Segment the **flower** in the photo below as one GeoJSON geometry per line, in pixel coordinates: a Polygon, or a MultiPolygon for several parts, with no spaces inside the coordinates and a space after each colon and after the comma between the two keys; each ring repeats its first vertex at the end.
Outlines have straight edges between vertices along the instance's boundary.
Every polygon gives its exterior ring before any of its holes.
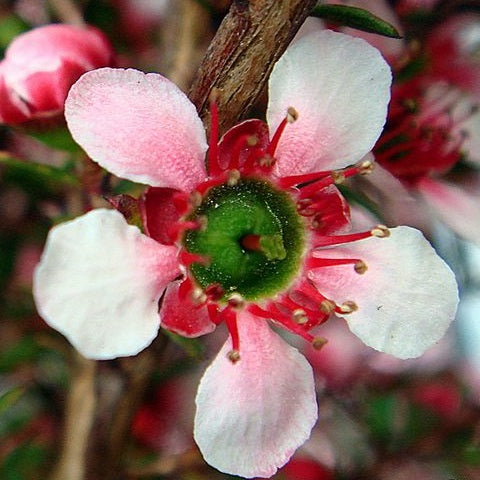
{"type": "Polygon", "coordinates": [[[308,35],[293,44],[275,66],[270,77],[267,122],[248,120],[230,129],[217,144],[218,116],[214,100],[211,106],[211,128],[207,167],[204,162],[207,145],[203,126],[191,102],[177,87],[160,75],[106,68],[87,73],[71,88],[66,104],[66,120],[75,139],[95,161],[120,177],[151,185],[139,202],[146,233],[127,223],[119,212],[100,208],[52,229],[35,276],[34,294],[39,313],[54,328],[62,332],[83,355],[101,360],[138,353],[154,339],[161,321],[168,328],[191,337],[206,333],[224,321],[230,336],[205,373],[198,388],[194,436],[206,461],[221,471],[245,477],[269,477],[290,458],[296,448],[307,439],[318,415],[312,370],[306,359],[268,326],[268,319],[321,348],[325,340],[310,331],[334,315],[345,318],[351,330],[371,347],[405,358],[418,356],[441,337],[453,317],[458,299],[454,275],[419,232],[406,226],[390,230],[380,225],[366,232],[350,233],[348,206],[334,184],[347,177],[369,171],[372,163],[360,161],[376,142],[385,120],[391,79],[390,70],[378,51],[362,40],[326,30],[308,35]],[[159,314],[158,302],[166,290],[159,314]]]}
{"type": "Polygon", "coordinates": [[[62,113],[67,93],[74,82],[85,72],[96,68],[113,64],[113,50],[103,33],[92,27],[79,27],[71,25],[53,24],[36,28],[17,37],[6,50],[5,57],[0,63],[0,95],[2,99],[0,103],[0,123],[15,125],[31,120],[55,116],[62,113]]]}

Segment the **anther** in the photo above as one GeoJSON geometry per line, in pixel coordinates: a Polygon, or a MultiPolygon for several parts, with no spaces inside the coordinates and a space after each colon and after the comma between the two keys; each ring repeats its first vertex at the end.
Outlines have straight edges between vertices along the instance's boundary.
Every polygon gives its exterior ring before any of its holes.
{"type": "Polygon", "coordinates": [[[235,169],[230,171],[229,170],[228,176],[227,183],[229,186],[233,186],[237,185],[237,184],[240,179],[241,175],[239,171],[235,169]]]}
{"type": "Polygon", "coordinates": [[[332,175],[332,178],[335,184],[342,184],[345,180],[345,174],[341,171],[333,171],[331,175],[332,175]]]}
{"type": "Polygon", "coordinates": [[[322,337],[315,337],[311,343],[313,348],[316,350],[321,350],[328,342],[328,340],[326,338],[322,337]]]}
{"type": "Polygon", "coordinates": [[[290,106],[287,110],[287,121],[288,123],[292,123],[296,121],[297,120],[299,115],[296,109],[290,106]]]}
{"type": "Polygon", "coordinates": [[[194,304],[200,305],[206,302],[207,300],[207,296],[204,291],[200,288],[199,287],[195,287],[191,292],[191,299],[194,304]]]}
{"type": "Polygon", "coordinates": [[[189,199],[189,201],[192,208],[196,208],[201,205],[202,201],[202,197],[201,193],[195,190],[190,194],[189,199]]]}
{"type": "Polygon", "coordinates": [[[333,313],[333,310],[334,312],[336,306],[335,303],[330,300],[326,299],[320,303],[320,310],[322,313],[329,314],[333,313]]]}
{"type": "Polygon", "coordinates": [[[366,264],[361,260],[354,265],[354,269],[356,273],[360,274],[364,274],[367,270],[368,268],[366,264]]]}
{"type": "Polygon", "coordinates": [[[245,305],[245,301],[243,297],[238,293],[232,293],[228,298],[228,303],[233,309],[238,310],[242,309],[245,305]]]}
{"type": "Polygon", "coordinates": [[[308,322],[308,318],[305,311],[302,309],[297,309],[292,312],[292,319],[298,324],[302,325],[308,322]]]}
{"type": "Polygon", "coordinates": [[[338,313],[347,314],[349,314],[354,312],[358,310],[358,307],[356,303],[352,301],[347,301],[342,304],[335,309],[338,313]]]}
{"type": "Polygon", "coordinates": [[[378,225],[370,231],[371,235],[380,238],[386,238],[390,236],[390,232],[388,228],[384,225],[378,225]]]}
{"type": "Polygon", "coordinates": [[[231,362],[232,364],[236,364],[240,359],[240,354],[238,350],[234,349],[233,349],[228,352],[227,357],[231,362]]]}
{"type": "Polygon", "coordinates": [[[247,138],[246,143],[247,147],[252,147],[257,145],[258,143],[258,138],[256,135],[252,135],[247,138]]]}
{"type": "Polygon", "coordinates": [[[361,175],[366,175],[372,173],[375,167],[375,164],[370,160],[366,160],[362,161],[357,164],[358,172],[361,175]]]}

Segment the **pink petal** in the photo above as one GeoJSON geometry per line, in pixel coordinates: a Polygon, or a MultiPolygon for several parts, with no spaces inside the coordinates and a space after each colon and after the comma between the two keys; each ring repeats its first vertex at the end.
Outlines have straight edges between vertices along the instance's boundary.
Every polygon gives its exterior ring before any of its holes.
{"type": "Polygon", "coordinates": [[[480,244],[480,191],[470,192],[466,189],[463,189],[450,183],[428,178],[424,178],[416,185],[423,198],[439,218],[458,234],[466,239],[478,244],[480,244]]]}
{"type": "Polygon", "coordinates": [[[210,319],[207,309],[205,305],[195,305],[192,300],[189,294],[183,297],[179,289],[181,281],[176,281],[169,284],[166,290],[163,301],[161,310],[162,326],[167,329],[180,335],[185,337],[192,338],[210,333],[217,327],[210,319]]]}
{"type": "Polygon", "coordinates": [[[196,400],[197,406],[194,435],[206,462],[223,472],[248,478],[255,477],[270,477],[289,460],[295,449],[306,441],[317,418],[317,410],[312,370],[305,358],[270,329],[264,320],[260,320],[246,312],[239,314],[240,351],[241,359],[234,365],[227,358],[227,354],[232,347],[230,341],[226,342],[216,358],[206,371],[200,383],[196,400]]]}
{"type": "Polygon", "coordinates": [[[419,231],[409,227],[392,228],[390,238],[370,238],[334,248],[318,250],[316,255],[323,258],[353,258],[363,260],[369,269],[362,275],[357,274],[351,266],[337,266],[316,269],[310,272],[310,277],[320,292],[340,304],[349,301],[354,301],[358,307],[357,311],[344,316],[351,331],[369,346],[400,358],[409,358],[416,357],[435,344],[444,334],[448,326],[454,317],[458,300],[457,288],[454,275],[419,231]]]}
{"type": "Polygon", "coordinates": [[[70,90],[65,106],[65,114],[69,128],[74,138],[94,160],[117,176],[153,186],[190,190],[205,178],[204,156],[207,148],[203,126],[192,103],[173,83],[160,75],[132,70],[104,68],[85,73],[70,90]]]}
{"type": "Polygon", "coordinates": [[[160,322],[158,311],[158,301],[167,283],[179,274],[176,248],[159,244],[141,233],[136,227],[128,225],[121,214],[113,210],[97,209],[73,220],[56,226],[50,231],[45,249],[34,276],[34,297],[39,312],[48,324],[66,336],[76,349],[86,357],[96,359],[108,359],[136,354],[150,344],[157,334],[160,322]]]}
{"type": "Polygon", "coordinates": [[[267,117],[271,136],[286,115],[288,107],[294,107],[298,113],[298,120],[286,127],[276,151],[277,173],[281,176],[340,168],[356,162],[371,150],[382,130],[386,117],[390,94],[391,74],[390,69],[378,51],[362,40],[326,30],[307,35],[291,45],[275,66],[270,77],[269,90],[269,102],[267,117]]]}
{"type": "Polygon", "coordinates": [[[140,207],[142,218],[142,222],[148,235],[157,241],[164,244],[169,245],[174,243],[170,232],[173,227],[180,219],[180,215],[174,203],[174,197],[178,192],[177,189],[151,187],[146,189],[140,200],[140,207]]]}

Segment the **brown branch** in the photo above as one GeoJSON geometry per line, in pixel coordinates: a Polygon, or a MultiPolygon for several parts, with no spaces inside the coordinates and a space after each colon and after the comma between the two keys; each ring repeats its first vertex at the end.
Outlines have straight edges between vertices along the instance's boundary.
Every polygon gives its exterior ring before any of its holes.
{"type": "Polygon", "coordinates": [[[316,3],[316,0],[234,0],[229,12],[224,19],[205,56],[189,95],[203,120],[208,119],[208,99],[214,86],[219,90],[218,104],[220,113],[220,127],[223,132],[245,117],[263,90],[274,64],[282,54],[316,3]]]}
{"type": "Polygon", "coordinates": [[[95,390],[95,379],[96,363],[83,357],[75,352],[74,357],[74,364],[71,384],[68,394],[65,415],[64,440],[59,460],[51,477],[52,480],[84,480],[86,467],[86,453],[89,442],[91,429],[95,414],[96,399],[95,390]]]}

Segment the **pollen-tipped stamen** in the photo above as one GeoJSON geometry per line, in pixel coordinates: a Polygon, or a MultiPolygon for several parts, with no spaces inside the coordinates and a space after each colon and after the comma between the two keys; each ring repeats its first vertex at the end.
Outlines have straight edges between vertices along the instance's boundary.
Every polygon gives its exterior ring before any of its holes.
{"type": "Polygon", "coordinates": [[[267,151],[268,155],[274,156],[278,144],[287,124],[295,122],[298,118],[298,112],[292,107],[287,108],[287,114],[281,122],[277,128],[268,146],[267,151]]]}
{"type": "Polygon", "coordinates": [[[373,236],[379,238],[386,238],[390,235],[390,231],[386,226],[382,225],[378,225],[369,231],[365,232],[360,232],[351,234],[331,236],[317,236],[315,239],[315,248],[349,243],[364,239],[369,238],[373,236]]]}

